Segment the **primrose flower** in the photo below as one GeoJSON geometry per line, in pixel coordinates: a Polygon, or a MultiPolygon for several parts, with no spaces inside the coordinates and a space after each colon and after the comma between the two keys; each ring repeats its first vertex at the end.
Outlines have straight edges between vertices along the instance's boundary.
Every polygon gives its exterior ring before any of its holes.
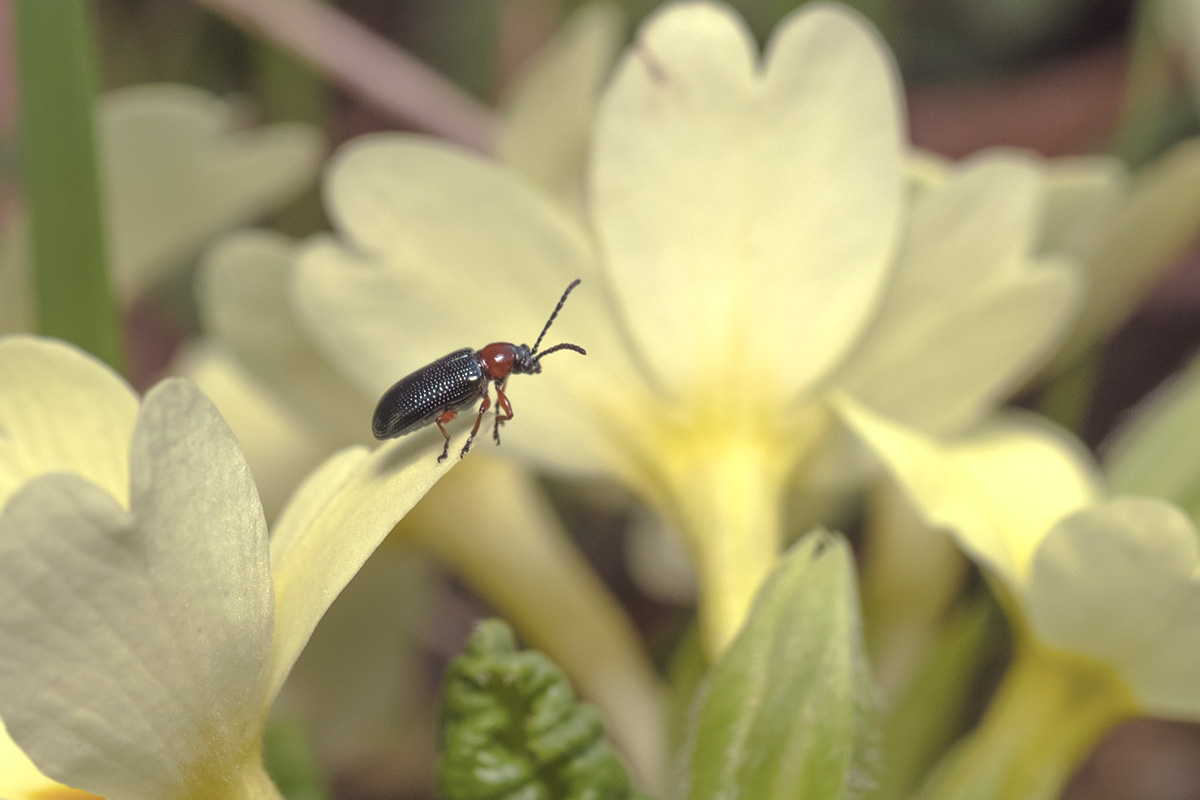
{"type": "Polygon", "coordinates": [[[1055,797],[1089,748],[1116,723],[1139,714],[1200,722],[1200,560],[1200,535],[1191,519],[1174,505],[1160,499],[1129,497],[1105,499],[1097,470],[1077,444],[1049,425],[1013,415],[993,420],[971,434],[947,442],[917,434],[842,397],[839,412],[887,466],[929,525],[948,530],[966,553],[984,569],[1015,628],[1015,659],[985,718],[966,744],[954,752],[921,797],[953,797],[1008,798],[1055,797]]]}
{"type": "MultiPolygon", "coordinates": [[[[213,236],[277,208],[310,183],[316,172],[322,151],[321,135],[311,126],[290,122],[239,131],[233,105],[197,88],[172,84],[147,84],[117,90],[102,97],[97,110],[97,137],[110,242],[113,286],[122,303],[131,304],[157,281],[194,254],[213,236]]],[[[8,220],[0,240],[0,333],[33,330],[28,285],[28,259],[24,214],[16,213],[8,220]]]]}
{"type": "Polygon", "coordinates": [[[139,407],[136,395],[110,369],[67,345],[28,337],[0,339],[0,429],[0,640],[0,715],[9,734],[47,780],[32,787],[29,766],[0,775],[0,795],[12,799],[40,797],[65,785],[111,798],[279,798],[261,763],[261,739],[269,708],[290,668],[325,610],[395,523],[446,470],[417,442],[377,449],[348,448],[329,459],[299,488],[268,541],[261,505],[237,441],[209,401],[188,381],[169,379],[151,390],[139,407]]]}
{"type": "Polygon", "coordinates": [[[895,69],[877,36],[853,12],[823,3],[799,10],[779,25],[760,63],[744,23],[724,5],[692,2],[669,6],[647,20],[602,96],[592,131],[585,226],[576,215],[502,167],[416,136],[374,136],[352,143],[337,155],[326,180],[327,204],[339,235],[310,241],[300,252],[294,296],[299,314],[321,348],[368,397],[377,397],[396,379],[454,348],[534,338],[566,283],[583,278],[546,340],[579,343],[589,355],[555,354],[539,376],[513,380],[508,389],[517,418],[504,430],[504,447],[536,464],[577,474],[614,474],[655,506],[684,535],[700,577],[702,622],[712,652],[728,643],[783,542],[783,494],[832,426],[823,395],[834,384],[916,425],[965,424],[981,416],[1034,367],[1065,325],[1079,291],[1067,262],[1034,254],[1042,191],[1038,164],[1018,154],[998,153],[951,170],[945,181],[920,192],[908,192],[902,113],[895,69]]]}

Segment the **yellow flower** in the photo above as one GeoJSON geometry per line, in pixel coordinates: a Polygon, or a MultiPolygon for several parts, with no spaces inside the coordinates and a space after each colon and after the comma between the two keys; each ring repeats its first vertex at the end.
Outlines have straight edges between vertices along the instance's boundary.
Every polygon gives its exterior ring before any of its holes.
{"type": "Polygon", "coordinates": [[[366,396],[377,396],[395,380],[443,353],[496,340],[531,341],[569,280],[583,278],[546,341],[581,344],[590,355],[555,354],[541,375],[509,386],[517,419],[505,429],[505,447],[539,465],[584,474],[615,474],[682,531],[700,575],[702,621],[711,653],[727,644],[782,544],[784,490],[830,429],[824,391],[837,384],[889,412],[923,426],[964,425],[979,418],[1044,358],[1075,304],[1079,289],[1066,261],[1035,255],[1042,201],[1040,167],[1018,154],[997,154],[969,163],[923,191],[908,191],[898,82],[887,51],[857,15],[828,4],[803,9],[781,23],[759,64],[750,32],[727,7],[696,2],[671,5],[647,21],[603,94],[592,136],[585,221],[497,165],[417,137],[375,136],[352,143],[336,156],[326,183],[328,207],[340,235],[308,242],[300,254],[295,296],[299,314],[317,342],[366,396]]]}
{"type": "Polygon", "coordinates": [[[1014,663],[980,727],[937,773],[924,798],[956,797],[969,787],[974,798],[1054,797],[1091,746],[1118,721],[1139,714],[1200,721],[1200,686],[1194,678],[1200,668],[1200,534],[1191,520],[1175,506],[1159,499],[1124,497],[1105,500],[1096,468],[1078,444],[1034,417],[1011,416],[993,420],[976,432],[946,442],[930,438],[887,420],[845,397],[839,401],[840,413],[888,467],[929,525],[948,530],[991,580],[1016,632],[1014,663]]]}
{"type": "MultiPolygon", "coordinates": [[[[268,539],[262,509],[240,447],[212,404],[190,383],[175,378],[156,386],[142,401],[106,366],[64,344],[28,337],[0,339],[0,429],[0,642],[0,715],[12,738],[47,779],[112,798],[278,798],[260,762],[261,735],[271,703],[321,615],[382,539],[446,469],[421,442],[398,443],[369,454],[362,448],[347,449],[330,458],[299,488],[268,539]]],[[[62,786],[30,787],[27,768],[0,776],[0,795],[17,800],[62,786]]]]}

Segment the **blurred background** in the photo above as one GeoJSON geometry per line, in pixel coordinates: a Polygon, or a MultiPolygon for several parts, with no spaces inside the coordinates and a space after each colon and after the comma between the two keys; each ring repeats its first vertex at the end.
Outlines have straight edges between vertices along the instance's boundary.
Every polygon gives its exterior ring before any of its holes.
{"type": "MultiPolygon", "coordinates": [[[[850,4],[874,22],[896,55],[907,93],[913,144],[952,159],[992,146],[1026,148],[1048,157],[1102,153],[1118,156],[1134,169],[1148,163],[1199,129],[1192,59],[1200,53],[1200,34],[1172,21],[1180,3],[1121,0],[858,0],[850,4]]],[[[386,108],[358,88],[324,76],[242,11],[260,4],[233,0],[93,0],[89,5],[95,47],[96,83],[102,94],[138,84],[172,82],[198,87],[231,102],[235,124],[244,128],[285,121],[308,123],[323,133],[325,154],[352,137],[381,130],[430,130],[429,118],[386,108]]],[[[502,105],[525,66],[580,4],[574,0],[341,0],[325,4],[420,61],[486,109],[502,105]]],[[[1098,449],[1132,407],[1194,355],[1200,338],[1200,252],[1193,247],[1167,272],[1091,363],[1092,379],[1066,415],[1089,446],[1098,449]]],[[[1071,798],[1200,799],[1200,727],[1139,720],[1123,726],[1095,752],[1064,795],[1071,798]]],[[[629,504],[584,486],[551,480],[549,495],[584,553],[630,612],[660,663],[670,653],[692,617],[688,603],[646,596],[629,572],[622,542],[637,519],[629,504]]],[[[128,375],[143,390],[168,371],[180,345],[198,334],[201,324],[193,287],[200,248],[191,249],[178,268],[162,274],[123,311],[128,375]]],[[[431,796],[432,727],[417,724],[370,755],[330,763],[314,786],[328,784],[337,798],[414,798],[431,796]]],[[[418,681],[431,705],[445,660],[458,651],[473,621],[488,610],[456,580],[434,576],[420,606],[407,616],[419,643],[418,681]]],[[[20,126],[12,0],[0,0],[0,231],[22,205],[18,144],[20,126]]],[[[300,238],[327,228],[316,182],[248,220],[300,238]]],[[[786,0],[732,1],[763,43],[779,19],[802,4],[786,0]]],[[[648,0],[618,0],[629,30],[658,4],[648,0]]],[[[1021,401],[1045,409],[1045,398],[1033,393],[1021,401]]],[[[385,568],[370,580],[391,581],[385,568]]],[[[412,712],[424,723],[429,712],[412,712]]]]}

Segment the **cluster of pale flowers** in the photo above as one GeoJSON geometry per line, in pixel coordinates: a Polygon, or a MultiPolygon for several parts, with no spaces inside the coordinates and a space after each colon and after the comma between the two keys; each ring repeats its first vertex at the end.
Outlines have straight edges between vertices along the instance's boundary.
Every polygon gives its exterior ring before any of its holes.
{"type": "Polygon", "coordinates": [[[997,407],[1034,375],[1064,363],[1114,326],[1200,218],[1200,158],[1190,146],[1135,182],[1107,158],[1050,163],[1007,150],[948,165],[908,148],[900,85],[887,48],[857,15],[820,3],[787,17],[760,56],[744,24],[724,5],[694,1],[666,7],[648,19],[602,89],[616,38],[610,12],[594,9],[578,20],[513,103],[495,162],[418,136],[381,135],[353,141],[333,157],[324,184],[333,233],[298,243],[268,232],[241,232],[222,241],[205,258],[200,300],[210,339],[192,348],[179,367],[207,391],[228,422],[193,384],[173,378],[139,400],[118,377],[71,347],[18,335],[0,342],[0,715],[14,742],[0,761],[0,796],[30,798],[50,780],[111,798],[277,796],[261,766],[260,741],[268,710],[316,623],[373,550],[428,490],[429,496],[398,528],[451,565],[567,670],[600,710],[645,785],[661,790],[664,758],[658,682],[614,601],[560,537],[523,467],[619,482],[678,531],[695,570],[703,646],[711,658],[727,647],[796,526],[790,508],[875,481],[882,463],[929,526],[946,529],[989,578],[1018,635],[1015,662],[983,725],[940,776],[935,797],[990,786],[982,796],[1052,796],[1089,746],[1118,721],[1139,713],[1200,720],[1196,526],[1163,499],[1106,498],[1103,478],[1066,434],[1032,417],[997,416],[997,407]],[[397,378],[455,348],[534,338],[565,285],[582,279],[548,338],[586,346],[586,359],[563,353],[508,387],[516,413],[500,451],[524,467],[475,451],[449,476],[437,430],[368,451],[361,446],[373,401],[397,378]]]}

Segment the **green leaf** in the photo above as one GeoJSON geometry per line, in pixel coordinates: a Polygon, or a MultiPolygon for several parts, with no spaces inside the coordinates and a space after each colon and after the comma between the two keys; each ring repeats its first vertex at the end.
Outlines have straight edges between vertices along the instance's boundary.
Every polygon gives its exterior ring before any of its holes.
{"type": "Polygon", "coordinates": [[[449,665],[441,711],[441,758],[437,772],[438,797],[447,800],[617,800],[634,797],[626,770],[605,738],[602,723],[594,710],[577,702],[562,672],[539,652],[517,650],[511,628],[497,619],[482,622],[467,643],[466,652],[449,665]]]}
{"type": "Polygon", "coordinates": [[[325,780],[318,767],[313,747],[302,726],[294,720],[270,720],[267,725],[263,741],[263,753],[264,763],[273,782],[287,800],[328,800],[330,795],[325,780]]]}
{"type": "Polygon", "coordinates": [[[30,229],[40,332],[72,342],[120,370],[124,359],[120,324],[107,274],[108,254],[94,128],[96,84],[93,49],[87,3],[83,0],[17,0],[15,14],[21,112],[20,141],[25,194],[31,217],[30,229]]]}
{"type": "Polygon", "coordinates": [[[818,529],[800,540],[781,561],[758,594],[752,611],[739,635],[713,669],[693,711],[692,743],[686,750],[686,788],[680,795],[692,800],[712,798],[751,798],[763,800],[843,798],[852,794],[858,780],[857,769],[864,749],[870,688],[860,629],[860,618],[852,557],[848,546],[842,537],[818,529]]]}
{"type": "Polygon", "coordinates": [[[1194,518],[1200,516],[1200,358],[1197,358],[1165,386],[1154,393],[1138,408],[1112,441],[1105,460],[1105,471],[1113,494],[1135,494],[1161,497],[1182,505],[1194,518]]]}
{"type": "Polygon", "coordinates": [[[998,612],[985,596],[959,607],[938,631],[913,680],[889,710],[881,732],[880,762],[874,788],[867,796],[874,800],[899,800],[909,797],[961,728],[980,668],[991,653],[989,644],[1000,623],[998,612]]]}

